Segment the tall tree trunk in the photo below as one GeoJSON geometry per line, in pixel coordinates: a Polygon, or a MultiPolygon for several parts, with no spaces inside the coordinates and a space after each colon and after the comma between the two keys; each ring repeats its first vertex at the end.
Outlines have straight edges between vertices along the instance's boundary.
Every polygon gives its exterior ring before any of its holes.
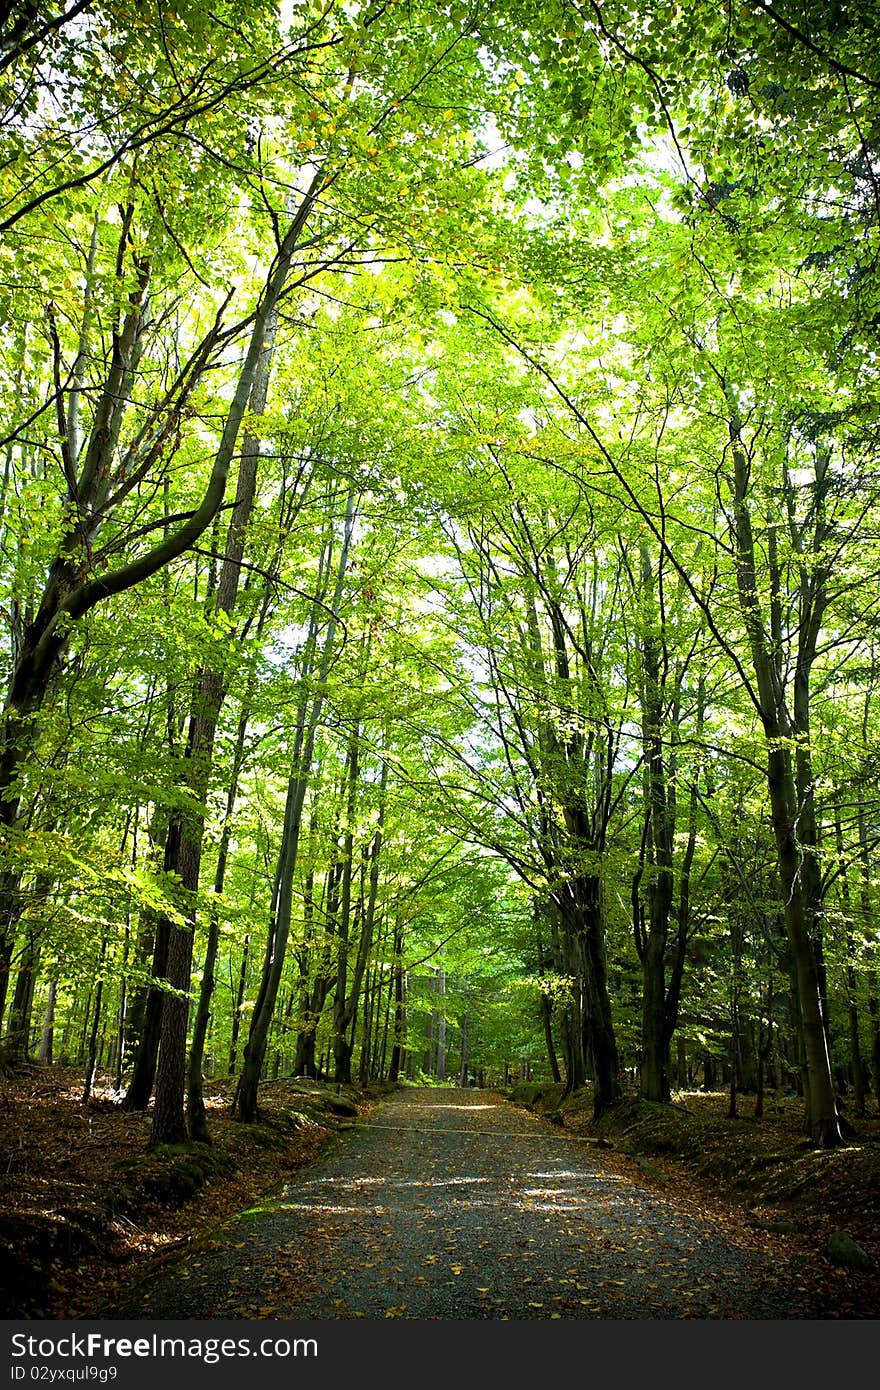
{"type": "MultiPolygon", "coordinates": [[[[864,805],[860,797],[857,819],[859,857],[859,898],[863,930],[867,940],[874,942],[874,913],[871,889],[870,860],[866,813],[864,805]]],[[[880,973],[877,968],[878,950],[876,943],[870,949],[870,957],[873,967],[873,979],[869,994],[869,1010],[872,1028],[871,1047],[871,1060],[875,1095],[880,1110],[880,1009],[877,996],[880,989],[880,973]]],[[[866,701],[865,717],[867,722],[868,709],[866,701]]]]}
{"type": "MultiPolygon", "coordinates": [[[[206,949],[191,1042],[188,1069],[187,1112],[190,1138],[195,1142],[210,1143],[210,1137],[204,1100],[203,1075],[205,1045],[211,1016],[211,1002],[214,990],[216,961],[219,947],[220,929],[219,913],[215,907],[209,921],[206,949]]],[[[215,874],[214,892],[218,897],[222,895],[231,837],[231,805],[228,799],[226,817],[221,837],[215,874]]],[[[234,792],[230,791],[230,798],[234,805],[234,792]]]]}
{"type": "MultiPolygon", "coordinates": [[[[190,1138],[198,1142],[210,1142],[203,1088],[204,1051],[210,1019],[220,932],[219,914],[215,907],[210,917],[205,956],[189,1056],[187,1110],[190,1138]]],[[[244,700],[237,731],[213,886],[215,900],[219,902],[223,893],[232,831],[233,817],[245,752],[245,743],[253,690],[251,684],[244,700]]]]}
{"type": "MultiPolygon", "coordinates": [[[[141,983],[131,990],[125,1023],[126,1050],[133,1054],[132,1073],[122,1105],[124,1110],[141,1111],[146,1109],[151,1096],[158,1056],[160,1019],[164,992],[159,982],[164,976],[167,960],[167,929],[162,929],[161,920],[153,908],[144,908],[139,917],[134,954],[134,964],[138,971],[151,976],[150,981],[141,983]]],[[[157,860],[156,868],[163,867],[158,846],[164,846],[167,834],[168,818],[164,807],[154,805],[147,834],[150,856],[157,860]]],[[[172,719],[169,715],[169,742],[173,752],[172,719]]]]}
{"type": "MultiPolygon", "coordinates": [[[[198,890],[205,823],[201,814],[177,812],[169,829],[168,845],[173,867],[184,894],[182,905],[185,925],[169,922],[168,983],[174,993],[168,993],[163,1006],[160,1053],[156,1077],[156,1102],[150,1143],[176,1142],[186,1137],[187,1127],[184,1112],[184,1090],[186,1082],[186,1044],[195,924],[195,896],[198,890]]],[[[222,672],[203,668],[198,678],[189,724],[184,781],[196,805],[205,803],[209,786],[217,724],[226,694],[222,672]]],[[[260,442],[246,430],[240,458],[235,503],[228,531],[214,610],[229,615],[234,610],[238,594],[247,529],[256,496],[260,442]]],[[[254,416],[262,415],[266,406],[279,299],[286,279],[286,270],[267,285],[254,327],[249,358],[252,364],[248,389],[248,403],[254,416]]],[[[197,1100],[196,1123],[203,1138],[208,1133],[204,1108],[197,1100]]],[[[285,257],[289,269],[292,246],[285,257]]]]}
{"type": "MultiPolygon", "coordinates": [[[[539,1009],[546,1050],[552,1079],[557,1084],[561,1082],[562,1078],[554,1041],[552,1021],[553,1005],[551,997],[545,989],[541,988],[539,996],[539,1009]]],[[[541,909],[537,898],[534,903],[533,911],[536,929],[537,960],[539,980],[544,978],[546,965],[543,943],[540,930],[541,909]]]]}
{"type": "Polygon", "coordinates": [[[585,1029],[594,1068],[594,1113],[597,1118],[621,1098],[621,1091],[619,1059],[613,1021],[608,982],[604,901],[601,879],[591,876],[584,881],[587,889],[580,926],[587,964],[585,975],[588,991],[588,1006],[585,1012],[585,1029]]]}
{"type": "Polygon", "coordinates": [[[250,946],[250,932],[244,937],[232,1018],[228,1072],[230,1076],[234,1076],[237,1062],[237,1051],[247,980],[247,975],[250,946]]]}
{"type": "MultiPolygon", "coordinates": [[[[239,1118],[247,1122],[256,1121],[258,1113],[257,1096],[268,1035],[284,965],[292,915],[294,874],[296,870],[305,799],[311,772],[316,737],[324,705],[324,688],[332,655],[355,515],[355,497],[351,492],[347,503],[334,592],[313,697],[303,699],[294,740],[291,775],[288,782],[282,838],[275,880],[274,899],[258,996],[252,1016],[235,1104],[239,1118]]],[[[313,611],[310,643],[313,650],[317,635],[317,614],[313,611]]]]}
{"type": "Polygon", "coordinates": [[[7,1060],[14,1065],[25,1062],[29,1055],[31,1020],[40,948],[38,927],[28,927],[22,948],[4,1048],[7,1060]]]}
{"type": "Polygon", "coordinates": [[[57,980],[53,977],[49,982],[38,1053],[38,1062],[45,1066],[51,1066],[53,1062],[55,1016],[57,993],[57,980]]]}
{"type": "Polygon", "coordinates": [[[848,873],[844,852],[843,836],[839,808],[835,812],[835,842],[837,851],[842,903],[845,922],[845,934],[846,950],[845,974],[850,1047],[850,1058],[853,1081],[853,1100],[856,1113],[861,1116],[866,1115],[865,1094],[865,1074],[861,1048],[857,982],[854,964],[855,954],[848,873]]]}
{"type": "Polygon", "coordinates": [[[642,973],[641,1096],[648,1101],[665,1102],[670,1100],[669,1047],[666,1024],[666,954],[673,895],[673,850],[675,826],[675,798],[667,782],[664,674],[667,664],[656,596],[657,583],[647,542],[640,543],[641,651],[641,679],[642,735],[645,758],[646,833],[643,839],[651,869],[648,890],[648,909],[642,934],[637,934],[642,973]]]}
{"type": "Polygon", "coordinates": [[[169,935],[169,924],[166,916],[154,917],[154,935],[152,969],[153,982],[146,993],[143,1011],[143,1021],[140,1031],[132,1075],[122,1105],[124,1111],[141,1112],[147,1109],[152,1093],[158,1059],[164,991],[158,982],[166,978],[169,935]]]}
{"type": "MultiPolygon", "coordinates": [[[[379,883],[381,850],[383,841],[388,765],[383,761],[380,781],[377,825],[368,855],[369,879],[366,902],[362,915],[361,933],[349,987],[347,980],[347,968],[349,937],[345,916],[346,899],[343,882],[343,901],[340,919],[339,948],[334,1015],[335,1078],[337,1082],[351,1083],[351,1045],[346,1036],[356,1020],[364,974],[371,952],[379,883]]],[[[348,812],[352,819],[355,813],[358,769],[358,734],[356,729],[350,745],[350,796],[348,812]]],[[[349,859],[354,849],[349,830],[346,836],[345,851],[349,859]]]]}
{"type": "MultiPolygon", "coordinates": [[[[319,1070],[316,1054],[317,1032],[326,1002],[335,984],[335,970],[333,960],[333,945],[340,911],[341,867],[340,862],[333,862],[327,872],[323,897],[323,928],[320,937],[316,935],[302,957],[301,971],[304,983],[295,1062],[295,1073],[317,1078],[319,1070]],[[310,976],[309,957],[314,958],[310,976]]],[[[304,907],[308,923],[312,921],[313,905],[313,874],[307,875],[304,907]]],[[[333,836],[334,845],[338,837],[338,827],[333,836]]]]}
{"type": "MultiPolygon", "coordinates": [[[[825,605],[823,588],[817,565],[812,578],[802,580],[800,634],[793,681],[793,714],[789,714],[784,700],[778,643],[769,641],[761,614],[754,537],[748,499],[750,469],[738,418],[732,416],[729,429],[733,460],[734,532],[738,594],[757,690],[757,700],[767,746],[767,784],[786,930],[797,984],[800,1033],[803,1052],[807,1128],[812,1138],[827,1148],[842,1141],[823,1007],[820,968],[815,942],[819,935],[822,900],[809,739],[809,679],[825,605]]],[[[775,570],[773,528],[768,535],[771,572],[775,570]]],[[[817,497],[822,482],[817,479],[817,497]]]]}
{"type": "Polygon", "coordinates": [[[82,1099],[82,1104],[86,1105],[90,1099],[99,1053],[98,1034],[102,1011],[103,985],[103,969],[107,946],[107,935],[102,938],[101,950],[98,968],[98,975],[94,998],[94,1006],[86,1058],[86,1066],[82,1099]]]}
{"type": "Polygon", "coordinates": [[[397,922],[394,933],[393,981],[394,1017],[392,1046],[387,1079],[395,1085],[399,1079],[403,1058],[404,1040],[406,1036],[406,998],[403,962],[403,926],[397,922]]]}
{"type": "Polygon", "coordinates": [[[334,1061],[334,1079],[337,1084],[351,1084],[351,1050],[347,1036],[350,1017],[347,994],[349,960],[352,926],[352,890],[354,843],[354,828],[359,767],[359,730],[357,724],[348,742],[345,767],[345,780],[347,787],[345,811],[345,828],[341,861],[341,884],[340,907],[336,940],[336,977],[334,997],[332,1046],[334,1061]]]}

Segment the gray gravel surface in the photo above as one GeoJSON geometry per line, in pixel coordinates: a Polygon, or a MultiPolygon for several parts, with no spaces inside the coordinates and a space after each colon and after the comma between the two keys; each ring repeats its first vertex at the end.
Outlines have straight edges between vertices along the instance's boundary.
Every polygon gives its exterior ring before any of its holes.
{"type": "Polygon", "coordinates": [[[723,1228],[695,1204],[645,1185],[634,1166],[616,1156],[613,1160],[490,1092],[426,1089],[397,1092],[334,1143],[330,1151],[257,1207],[240,1215],[172,1266],[148,1277],[102,1316],[121,1318],[476,1319],[789,1319],[816,1316],[786,1261],[768,1257],[751,1237],[731,1224],[723,1228]]]}

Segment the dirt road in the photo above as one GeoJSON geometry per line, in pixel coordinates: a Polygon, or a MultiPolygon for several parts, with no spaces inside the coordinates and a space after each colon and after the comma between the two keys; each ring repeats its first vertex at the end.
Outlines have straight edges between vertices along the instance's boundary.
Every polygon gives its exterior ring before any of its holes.
{"type": "Polygon", "coordinates": [[[771,1262],[747,1234],[720,1228],[695,1206],[647,1187],[598,1152],[488,1091],[402,1090],[383,1103],[280,1192],[223,1227],[210,1242],[144,1282],[101,1316],[155,1318],[279,1318],[562,1319],[799,1318],[814,1316],[795,1274],[782,1258],[771,1262]]]}

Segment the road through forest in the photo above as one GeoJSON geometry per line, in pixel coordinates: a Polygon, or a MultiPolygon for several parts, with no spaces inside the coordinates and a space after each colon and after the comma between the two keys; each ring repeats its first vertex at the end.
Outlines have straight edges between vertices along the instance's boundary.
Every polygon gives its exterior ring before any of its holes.
{"type": "Polygon", "coordinates": [[[211,1240],[142,1282],[101,1316],[124,1318],[276,1318],[565,1319],[800,1318],[815,1316],[787,1261],[768,1257],[748,1234],[731,1225],[723,1229],[694,1203],[653,1190],[622,1170],[628,1167],[485,1090],[409,1089],[393,1094],[280,1190],[217,1230],[211,1240]]]}

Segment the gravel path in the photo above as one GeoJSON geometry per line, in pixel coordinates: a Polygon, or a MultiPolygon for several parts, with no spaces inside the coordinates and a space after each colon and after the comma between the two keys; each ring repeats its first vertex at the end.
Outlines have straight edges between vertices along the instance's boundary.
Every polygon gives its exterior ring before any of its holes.
{"type": "Polygon", "coordinates": [[[299,1319],[400,1318],[455,1319],[810,1318],[807,1294],[797,1288],[781,1259],[771,1262],[747,1236],[721,1228],[697,1208],[641,1185],[622,1165],[487,1091],[425,1090],[397,1092],[279,1192],[225,1225],[215,1239],[140,1286],[103,1316],[152,1319],[230,1317],[299,1319]]]}

